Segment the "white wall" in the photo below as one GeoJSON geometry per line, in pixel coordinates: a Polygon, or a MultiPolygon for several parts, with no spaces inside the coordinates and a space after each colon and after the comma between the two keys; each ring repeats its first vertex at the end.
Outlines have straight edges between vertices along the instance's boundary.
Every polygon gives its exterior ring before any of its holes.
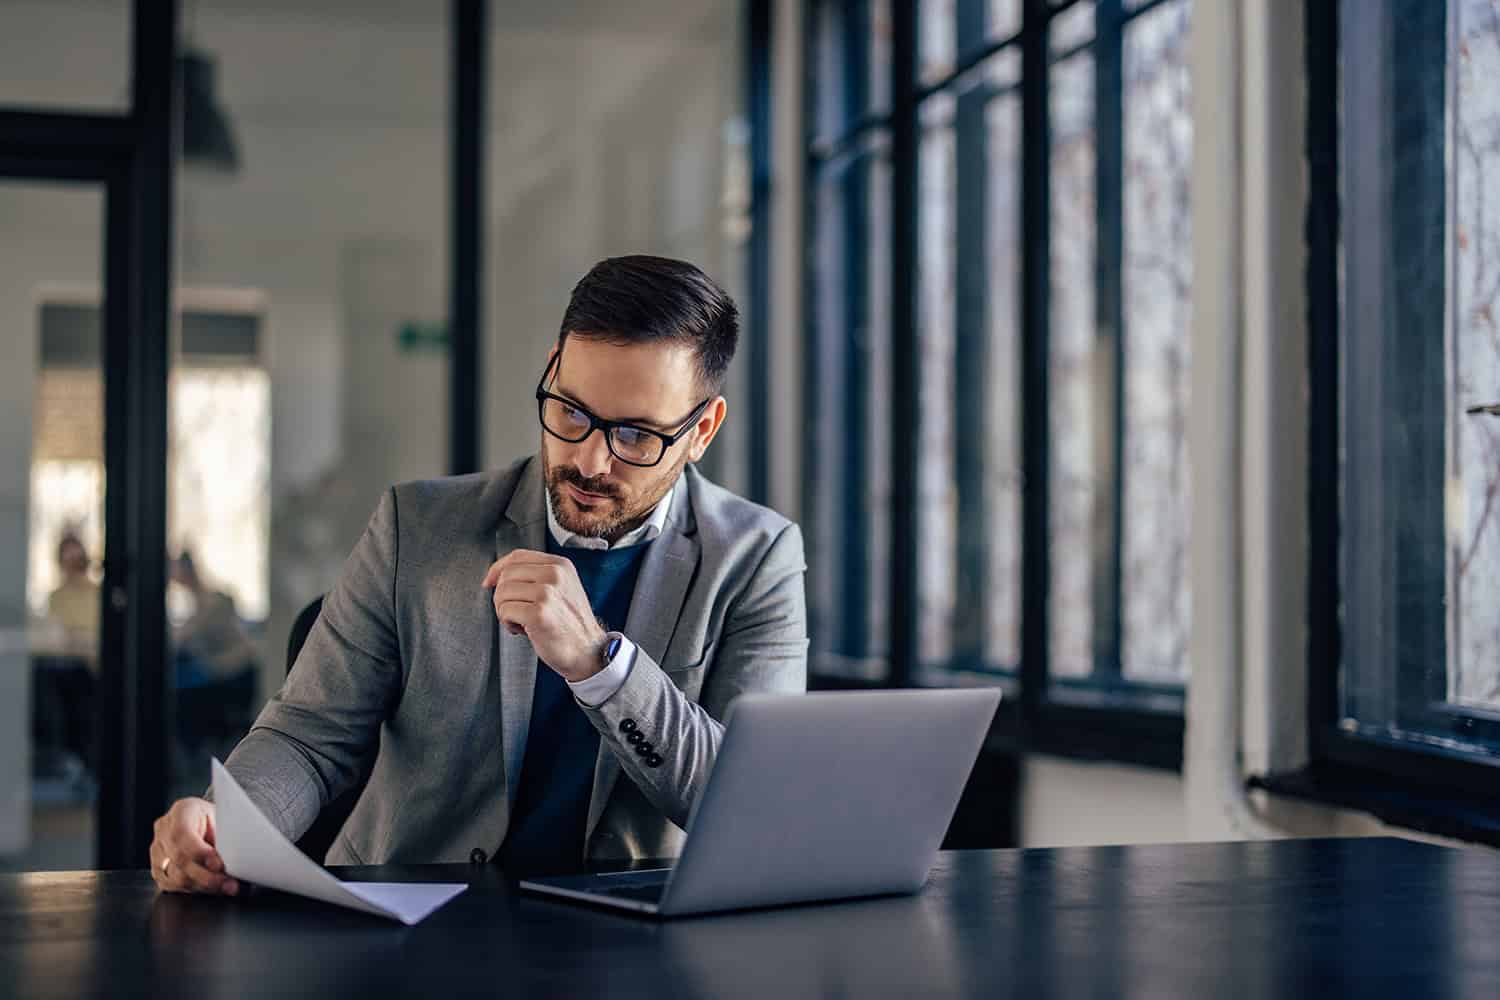
{"type": "Polygon", "coordinates": [[[699,264],[740,300],[735,245],[724,235],[720,202],[726,170],[726,125],[739,111],[737,4],[653,3],[634,9],[648,23],[672,24],[670,32],[633,31],[543,39],[528,37],[514,59],[497,57],[489,160],[491,239],[486,303],[484,452],[489,465],[500,465],[536,450],[539,439],[532,393],[574,284],[596,261],[608,256],[639,252],[681,257],[699,264]]]}

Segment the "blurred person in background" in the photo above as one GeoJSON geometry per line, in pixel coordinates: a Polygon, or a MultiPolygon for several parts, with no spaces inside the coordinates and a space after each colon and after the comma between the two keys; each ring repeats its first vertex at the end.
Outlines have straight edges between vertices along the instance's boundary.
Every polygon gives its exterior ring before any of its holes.
{"type": "Polygon", "coordinates": [[[58,542],[57,561],[63,580],[49,595],[47,606],[47,620],[61,628],[62,649],[54,651],[78,657],[91,669],[95,668],[99,628],[101,594],[100,587],[90,577],[91,560],[86,547],[76,532],[69,530],[64,533],[58,542]]]}
{"type": "Polygon", "coordinates": [[[229,594],[206,584],[188,548],[169,563],[170,581],[184,589],[190,610],[173,632],[174,660],[178,735],[188,755],[219,751],[218,743],[232,739],[247,726],[256,689],[258,655],[229,594]]]}

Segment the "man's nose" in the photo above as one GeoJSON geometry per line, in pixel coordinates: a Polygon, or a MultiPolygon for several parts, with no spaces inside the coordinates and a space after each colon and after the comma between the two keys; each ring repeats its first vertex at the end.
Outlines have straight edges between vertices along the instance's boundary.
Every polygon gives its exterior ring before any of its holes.
{"type": "Polygon", "coordinates": [[[597,429],[587,438],[578,444],[577,463],[580,474],[590,479],[607,475],[611,468],[613,456],[609,450],[605,430],[597,429]]]}

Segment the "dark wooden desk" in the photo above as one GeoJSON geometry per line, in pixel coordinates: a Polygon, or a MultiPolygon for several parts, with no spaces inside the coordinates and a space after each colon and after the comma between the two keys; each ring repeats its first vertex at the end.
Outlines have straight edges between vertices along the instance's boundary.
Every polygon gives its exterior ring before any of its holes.
{"type": "Polygon", "coordinates": [[[742,996],[773,1000],[812,996],[1225,997],[1500,997],[1500,855],[1479,849],[1458,851],[1389,839],[946,853],[919,896],[656,922],[519,895],[494,868],[453,866],[340,869],[346,879],[468,880],[471,889],[414,929],[272,893],[240,901],[157,895],[145,872],[39,874],[0,877],[0,996],[185,995],[196,997],[450,995],[615,997],[742,996]]]}

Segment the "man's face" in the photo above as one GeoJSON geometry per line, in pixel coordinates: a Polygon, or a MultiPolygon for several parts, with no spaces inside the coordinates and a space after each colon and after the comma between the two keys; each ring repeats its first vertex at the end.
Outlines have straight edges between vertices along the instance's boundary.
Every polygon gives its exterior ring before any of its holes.
{"type": "MultiPolygon", "coordinates": [[[[597,430],[579,443],[569,443],[542,431],[543,472],[556,518],[563,527],[574,534],[613,541],[639,526],[676,481],[687,461],[699,459],[722,419],[724,403],[720,399],[706,408],[689,432],[668,449],[659,464],[645,469],[619,460],[610,451],[602,431],[597,430]]],[[[624,421],[671,436],[702,401],[692,349],[673,343],[617,345],[574,335],[569,337],[559,365],[554,367],[546,388],[603,419],[624,421]]]]}

